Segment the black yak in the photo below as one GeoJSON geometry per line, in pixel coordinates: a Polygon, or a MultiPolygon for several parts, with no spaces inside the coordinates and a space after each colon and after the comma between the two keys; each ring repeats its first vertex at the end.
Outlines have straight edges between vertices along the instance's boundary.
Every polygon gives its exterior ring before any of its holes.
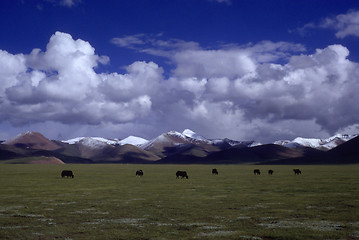
{"type": "Polygon", "coordinates": [[[176,174],[176,178],[180,178],[179,177],[188,179],[188,176],[186,171],[177,171],[176,174]]]}
{"type": "Polygon", "coordinates": [[[63,170],[61,174],[62,179],[63,178],[66,177],[70,177],[74,178],[73,172],[70,170],[63,170]]]}
{"type": "Polygon", "coordinates": [[[141,170],[137,170],[136,172],[136,176],[140,176],[139,177],[143,176],[143,171],[141,170]]]}
{"type": "Polygon", "coordinates": [[[260,170],[258,169],[254,169],[254,175],[260,175],[260,170]]]}

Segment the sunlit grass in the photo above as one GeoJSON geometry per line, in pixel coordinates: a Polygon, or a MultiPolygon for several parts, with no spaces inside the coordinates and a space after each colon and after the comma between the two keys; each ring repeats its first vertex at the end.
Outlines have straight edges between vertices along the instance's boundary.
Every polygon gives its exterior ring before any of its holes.
{"type": "Polygon", "coordinates": [[[302,175],[294,176],[291,166],[270,166],[220,165],[215,167],[219,172],[218,176],[212,175],[211,170],[214,166],[205,165],[31,165],[0,165],[0,239],[174,239],[342,239],[359,238],[359,166],[301,166],[302,175]],[[75,178],[62,179],[60,175],[65,168],[74,171],[75,178]],[[176,179],[175,173],[178,169],[187,171],[190,179],[176,179]],[[144,177],[135,177],[136,169],[143,169],[144,177]],[[253,168],[260,168],[263,173],[259,176],[254,176],[253,168]],[[275,173],[271,176],[266,173],[268,169],[273,169],[275,173]]]}

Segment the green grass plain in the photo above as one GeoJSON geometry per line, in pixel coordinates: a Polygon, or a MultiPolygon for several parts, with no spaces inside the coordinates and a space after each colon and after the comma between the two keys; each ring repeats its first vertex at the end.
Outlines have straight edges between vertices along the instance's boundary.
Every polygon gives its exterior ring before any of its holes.
{"type": "Polygon", "coordinates": [[[212,165],[52,165],[0,164],[0,239],[231,239],[359,239],[359,165],[317,166],[298,166],[304,174],[296,176],[292,173],[293,166],[212,165]],[[187,171],[190,179],[176,179],[175,173],[178,169],[187,171]],[[65,168],[74,171],[75,178],[61,178],[60,174],[65,168]],[[135,177],[135,172],[138,168],[144,171],[144,177],[135,177]],[[253,168],[259,168],[263,173],[259,176],[254,176],[253,168]],[[218,177],[211,174],[211,168],[217,168],[219,172],[218,177]],[[268,169],[274,169],[272,177],[266,173],[268,169]]]}

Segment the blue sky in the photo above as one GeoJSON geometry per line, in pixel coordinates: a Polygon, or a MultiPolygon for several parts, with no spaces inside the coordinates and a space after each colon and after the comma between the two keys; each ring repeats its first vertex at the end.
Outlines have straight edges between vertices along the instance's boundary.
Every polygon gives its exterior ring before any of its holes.
{"type": "Polygon", "coordinates": [[[101,136],[111,138],[123,138],[134,135],[149,139],[169,130],[181,131],[189,128],[208,138],[227,137],[239,140],[256,140],[264,142],[297,137],[327,137],[337,133],[359,133],[359,110],[357,104],[359,97],[355,90],[359,84],[359,1],[350,0],[302,0],[298,1],[266,0],[115,0],[98,1],[76,0],[4,0],[0,2],[0,83],[0,139],[6,139],[28,130],[41,131],[46,137],[67,139],[78,136],[101,136]]]}

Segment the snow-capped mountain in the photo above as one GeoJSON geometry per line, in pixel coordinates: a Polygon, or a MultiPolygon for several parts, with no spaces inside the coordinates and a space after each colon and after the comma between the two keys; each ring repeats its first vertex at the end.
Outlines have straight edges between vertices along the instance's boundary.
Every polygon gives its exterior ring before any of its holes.
{"type": "Polygon", "coordinates": [[[146,149],[147,149],[155,144],[163,144],[169,146],[173,146],[183,144],[206,144],[210,145],[219,146],[225,144],[229,146],[234,146],[242,144],[249,146],[254,143],[253,141],[247,142],[238,141],[227,139],[228,138],[222,139],[214,139],[216,140],[208,139],[206,138],[189,129],[185,129],[182,133],[176,131],[172,131],[165,133],[164,133],[157,137],[140,146],[141,148],[146,149]]]}
{"type": "Polygon", "coordinates": [[[162,147],[169,147],[178,146],[182,144],[206,144],[220,147],[224,148],[224,146],[231,147],[239,145],[246,147],[251,147],[260,145],[262,144],[254,141],[240,141],[232,140],[227,138],[221,139],[208,139],[189,129],[185,129],[182,133],[175,131],[171,131],[164,133],[153,139],[149,140],[139,137],[134,136],[130,136],[126,138],[121,140],[117,139],[113,139],[113,140],[100,137],[79,137],[67,140],[61,141],[61,142],[69,144],[80,144],[86,146],[90,148],[100,148],[104,147],[108,145],[122,145],[129,144],[138,147],[142,149],[148,149],[155,145],[162,145],[162,147]]]}
{"type": "Polygon", "coordinates": [[[222,139],[212,140],[213,144],[215,144],[216,145],[225,143],[230,145],[231,147],[238,146],[248,147],[252,147],[261,145],[263,144],[255,141],[238,141],[226,138],[222,139]]]}
{"type": "Polygon", "coordinates": [[[189,129],[185,129],[182,133],[182,135],[188,138],[191,138],[195,140],[202,141],[208,141],[209,143],[209,140],[208,140],[202,136],[189,129]]]}
{"type": "Polygon", "coordinates": [[[163,147],[171,147],[185,143],[186,136],[176,131],[169,131],[171,132],[164,133],[153,139],[139,146],[140,148],[144,149],[148,149],[155,146],[160,145],[163,147]]]}
{"type": "Polygon", "coordinates": [[[205,138],[188,129],[182,132],[172,131],[164,133],[157,137],[140,146],[143,149],[159,156],[162,158],[177,154],[182,155],[186,155],[205,156],[212,152],[221,150],[220,146],[215,146],[212,141],[205,138]]]}
{"type": "Polygon", "coordinates": [[[143,138],[134,136],[130,136],[126,138],[117,142],[121,145],[123,145],[128,144],[140,147],[141,146],[145,144],[150,141],[143,138]]]}
{"type": "Polygon", "coordinates": [[[287,140],[282,140],[274,142],[274,144],[280,145],[291,148],[302,147],[309,147],[321,150],[329,150],[334,148],[345,142],[346,142],[359,135],[336,134],[338,135],[333,136],[329,138],[325,139],[308,138],[298,137],[291,141],[287,140]]]}
{"type": "MultiPolygon", "coordinates": [[[[182,133],[174,131],[164,133],[151,140],[130,136],[122,140],[116,139],[108,139],[100,137],[80,137],[64,141],[49,140],[40,133],[28,132],[17,136],[0,144],[0,160],[24,159],[30,164],[33,157],[37,157],[41,160],[43,156],[60,159],[64,163],[180,163],[198,163],[202,164],[209,163],[213,164],[220,163],[238,163],[305,164],[325,164],[358,163],[359,150],[359,135],[338,135],[325,139],[306,138],[298,137],[291,141],[287,140],[277,141],[273,144],[263,144],[253,141],[237,141],[229,139],[208,139],[186,128],[182,133]]],[[[45,162],[49,162],[48,158],[45,162]]]]}
{"type": "Polygon", "coordinates": [[[74,144],[81,144],[90,148],[100,148],[104,147],[108,145],[116,145],[120,144],[120,141],[118,140],[110,140],[105,138],[99,137],[78,137],[76,138],[64,141],[62,141],[63,143],[74,144]]]}

